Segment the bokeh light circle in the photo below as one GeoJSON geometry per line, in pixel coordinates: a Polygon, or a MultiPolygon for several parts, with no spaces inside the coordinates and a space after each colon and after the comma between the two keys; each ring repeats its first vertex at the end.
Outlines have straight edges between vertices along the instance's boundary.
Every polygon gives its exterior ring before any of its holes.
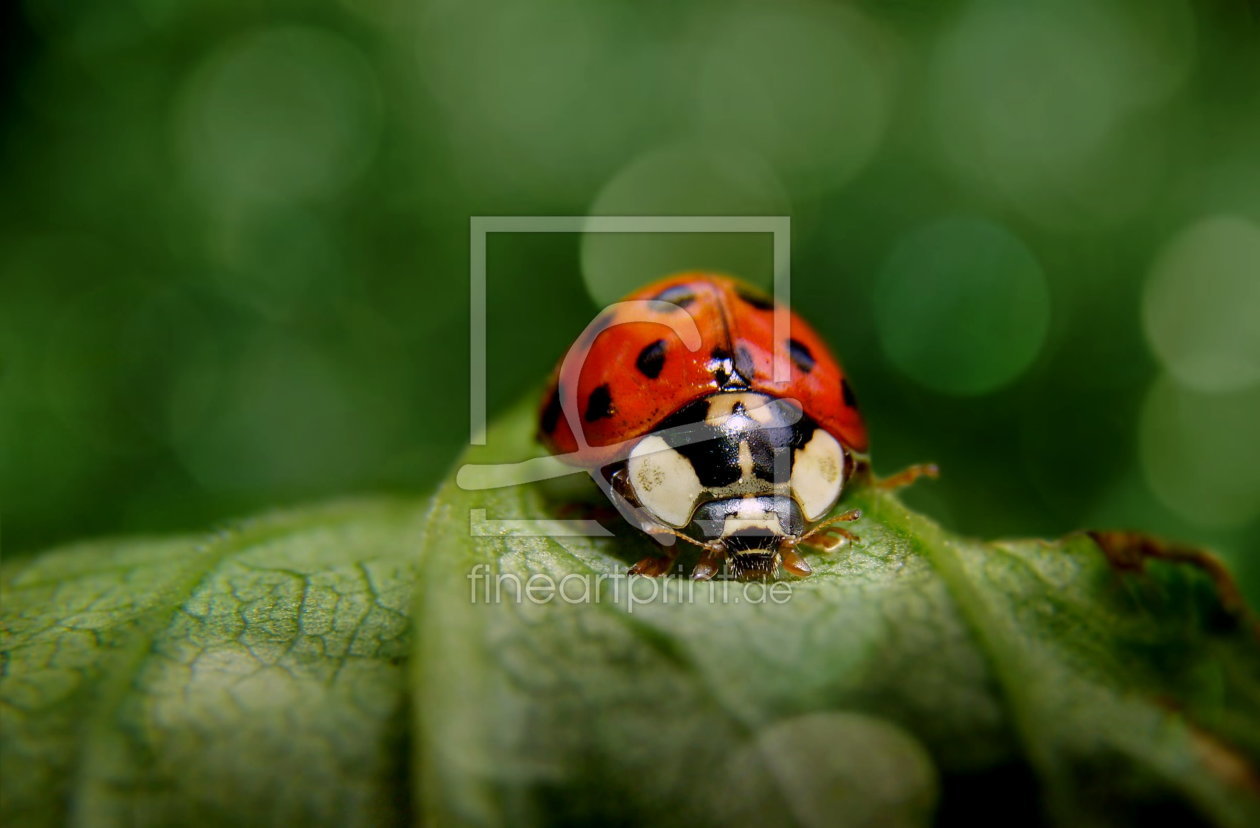
{"type": "Polygon", "coordinates": [[[195,433],[188,433],[179,420],[188,406],[197,406],[199,389],[188,387],[199,380],[192,361],[189,376],[175,388],[171,398],[172,434],[175,449],[186,470],[203,486],[213,491],[288,490],[318,489],[352,477],[369,454],[363,448],[370,436],[356,425],[363,411],[348,370],[310,344],[294,338],[268,334],[255,336],[237,345],[248,350],[250,358],[212,376],[216,388],[214,417],[195,433]]]}
{"type": "Polygon", "coordinates": [[[732,7],[732,13],[712,28],[698,82],[696,116],[699,132],[743,144],[761,153],[797,192],[813,192],[846,182],[865,166],[882,142],[893,95],[893,49],[879,26],[853,9],[818,3],[784,2],[771,4],[744,4],[732,7]]]}
{"type": "Polygon", "coordinates": [[[1027,247],[1008,230],[992,222],[971,218],[949,218],[923,227],[902,238],[881,269],[874,291],[875,322],[881,343],[890,359],[905,373],[923,385],[941,392],[959,395],[985,394],[1014,379],[1029,366],[1042,347],[1050,319],[1050,299],[1042,269],[1027,247]]]}
{"type": "Polygon", "coordinates": [[[1235,390],[1260,384],[1260,225],[1237,216],[1219,215],[1200,220],[1176,235],[1160,252],[1144,289],[1143,320],[1148,342],[1168,370],[1182,386],[1206,392],[1235,390]]]}
{"type": "MultiPolygon", "coordinates": [[[[584,199],[619,160],[676,132],[677,116],[686,87],[670,81],[677,33],[644,27],[630,9],[609,4],[540,0],[526,4],[485,0],[462,0],[456,3],[424,4],[413,36],[420,79],[433,100],[460,187],[491,195],[497,202],[522,197],[537,211],[540,194],[563,199],[584,199]]],[[[421,134],[432,133],[433,124],[418,117],[413,127],[421,134]]]]}
{"type": "MultiPolygon", "coordinates": [[[[1129,152],[1108,166],[1096,163],[1101,155],[1111,154],[1112,140],[1130,115],[1168,98],[1180,88],[1192,67],[1195,53],[1194,17],[1186,3],[1142,4],[1088,0],[1037,0],[1018,4],[985,0],[973,2],[942,37],[931,64],[931,126],[946,157],[959,173],[1025,205],[1066,193],[1089,191],[1092,201],[1120,199],[1151,170],[1130,169],[1129,152]],[[1124,187],[1096,193],[1095,179],[1114,177],[1110,167],[1119,166],[1124,187]]],[[[1106,214],[1098,205],[1087,203],[1081,209],[1106,214]]]]}
{"type": "Polygon", "coordinates": [[[381,125],[381,104],[374,72],[360,50],[344,37],[309,27],[287,26],[252,32],[224,43],[187,80],[176,114],[177,141],[184,163],[197,186],[216,201],[232,205],[261,201],[281,201],[333,194],[354,178],[374,154],[381,125]]]}
{"type": "Polygon", "coordinates": [[[1222,394],[1209,394],[1182,387],[1166,374],[1153,384],[1144,403],[1140,428],[1140,455],[1146,480],[1159,499],[1171,510],[1192,522],[1203,526],[1224,527],[1240,526],[1260,516],[1260,386],[1222,394]]]}
{"type": "Polygon", "coordinates": [[[340,243],[343,228],[326,220],[315,210],[294,206],[281,209],[254,210],[218,222],[206,240],[218,266],[213,271],[214,283],[223,297],[275,319],[288,318],[310,308],[345,300],[345,286],[350,272],[340,243]]]}
{"type": "MultiPolygon", "coordinates": [[[[763,160],[747,152],[680,145],[651,152],[631,162],[605,185],[589,210],[592,216],[781,216],[790,214],[790,201],[781,184],[763,160]]],[[[771,233],[589,233],[581,235],[581,259],[584,281],[597,305],[613,302],[650,281],[670,273],[695,269],[729,273],[768,288],[773,270],[771,233]]]]}

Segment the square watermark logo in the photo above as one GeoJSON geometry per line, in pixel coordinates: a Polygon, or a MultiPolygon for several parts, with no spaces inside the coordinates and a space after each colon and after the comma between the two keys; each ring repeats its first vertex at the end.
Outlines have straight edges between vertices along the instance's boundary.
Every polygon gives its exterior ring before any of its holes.
{"type": "MultiPolygon", "coordinates": [[[[473,216],[470,221],[470,446],[486,445],[487,411],[487,238],[492,233],[754,233],[772,235],[772,294],[784,309],[790,307],[790,216],[473,216]]],[[[785,383],[788,378],[788,359],[785,349],[776,349],[773,380],[785,383]]],[[[788,337],[787,313],[775,316],[775,342],[785,342],[788,337]]],[[[669,274],[644,274],[644,283],[669,274]]]]}

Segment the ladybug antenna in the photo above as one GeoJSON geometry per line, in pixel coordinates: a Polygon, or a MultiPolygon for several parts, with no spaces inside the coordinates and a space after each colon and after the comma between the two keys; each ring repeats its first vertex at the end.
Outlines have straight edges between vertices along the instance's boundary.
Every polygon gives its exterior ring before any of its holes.
{"type": "Polygon", "coordinates": [[[685,541],[708,551],[714,551],[721,548],[722,544],[720,540],[700,541],[695,539],[684,533],[669,527],[661,526],[652,528],[654,532],[667,533],[685,541]]]}
{"type": "Polygon", "coordinates": [[[852,509],[835,516],[819,523],[814,526],[807,532],[796,539],[796,543],[803,543],[811,537],[828,527],[836,523],[843,522],[851,522],[860,519],[862,514],[860,509],[852,509]]]}

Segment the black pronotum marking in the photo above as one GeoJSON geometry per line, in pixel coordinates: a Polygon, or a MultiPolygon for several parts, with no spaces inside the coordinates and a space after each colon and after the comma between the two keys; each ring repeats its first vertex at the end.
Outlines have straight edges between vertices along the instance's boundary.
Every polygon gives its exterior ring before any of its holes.
{"type": "Polygon", "coordinates": [[[660,427],[664,429],[681,428],[673,435],[661,435],[668,445],[674,448],[690,462],[703,486],[714,488],[730,485],[740,478],[738,440],[732,440],[722,430],[704,422],[709,409],[708,399],[702,399],[685,406],[661,422],[660,427]]]}
{"type": "Polygon", "coordinates": [[[663,369],[665,361],[665,340],[659,339],[642,348],[636,359],[636,368],[644,375],[652,379],[658,378],[663,369]]]}
{"type": "Polygon", "coordinates": [[[856,397],[849,384],[847,378],[841,380],[841,388],[844,404],[849,407],[856,409],[858,404],[856,397]]]}
{"type": "MultiPolygon", "coordinates": [[[[813,420],[805,415],[793,423],[761,425],[745,413],[735,412],[719,427],[705,421],[710,405],[710,398],[705,398],[686,405],[660,423],[659,429],[679,429],[672,434],[662,433],[661,437],[691,463],[702,485],[708,488],[720,488],[737,482],[741,476],[739,458],[741,442],[748,443],[753,462],[754,477],[773,483],[777,463],[782,474],[788,475],[795,458],[795,450],[808,443],[817,427],[813,420]]],[[[782,406],[781,401],[770,405],[782,406]]]]}
{"type": "Polygon", "coordinates": [[[794,364],[804,373],[809,374],[815,366],[816,360],[807,346],[795,339],[789,339],[788,343],[789,355],[794,364]]]}
{"type": "Polygon", "coordinates": [[[653,299],[673,304],[680,308],[686,308],[695,301],[696,297],[692,289],[686,285],[676,285],[665,290],[656,295],[653,299]]]}
{"type": "Polygon", "coordinates": [[[738,287],[736,290],[737,296],[746,303],[758,310],[771,310],[775,307],[772,299],[745,287],[738,287]]]}
{"type": "Polygon", "coordinates": [[[549,435],[554,432],[562,413],[559,384],[556,384],[541,414],[540,425],[543,433],[549,435]]]}
{"type": "Polygon", "coordinates": [[[608,384],[603,384],[594,389],[588,397],[584,414],[584,418],[587,422],[591,422],[612,416],[614,410],[610,390],[608,384]]]}

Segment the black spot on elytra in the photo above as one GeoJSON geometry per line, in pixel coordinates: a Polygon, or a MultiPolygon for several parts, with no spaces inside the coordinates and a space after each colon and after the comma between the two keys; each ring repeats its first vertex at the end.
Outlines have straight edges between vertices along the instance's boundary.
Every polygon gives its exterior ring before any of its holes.
{"type": "Polygon", "coordinates": [[[669,303],[681,308],[686,308],[695,301],[696,297],[692,289],[686,285],[676,285],[665,290],[656,295],[653,299],[669,303]]]}
{"type": "Polygon", "coordinates": [[[856,409],[858,405],[856,397],[849,384],[847,378],[841,380],[841,388],[844,404],[849,407],[856,409]]]}
{"type": "Polygon", "coordinates": [[[588,423],[604,418],[612,417],[613,407],[611,395],[608,384],[603,384],[594,389],[588,397],[584,414],[584,418],[588,423]]]}
{"type": "Polygon", "coordinates": [[[540,420],[540,424],[542,432],[549,435],[554,432],[562,412],[560,397],[560,390],[557,384],[551,394],[542,412],[540,420]]]}
{"type": "Polygon", "coordinates": [[[652,379],[658,378],[663,368],[665,361],[665,340],[659,339],[642,348],[636,359],[636,368],[644,375],[652,379]]]}
{"type": "Polygon", "coordinates": [[[738,287],[736,290],[737,296],[743,301],[757,310],[772,310],[775,304],[771,298],[745,287],[738,287]]]}
{"type": "Polygon", "coordinates": [[[794,364],[804,373],[809,374],[816,364],[816,360],[807,346],[795,339],[789,339],[788,343],[789,355],[794,364]]]}

